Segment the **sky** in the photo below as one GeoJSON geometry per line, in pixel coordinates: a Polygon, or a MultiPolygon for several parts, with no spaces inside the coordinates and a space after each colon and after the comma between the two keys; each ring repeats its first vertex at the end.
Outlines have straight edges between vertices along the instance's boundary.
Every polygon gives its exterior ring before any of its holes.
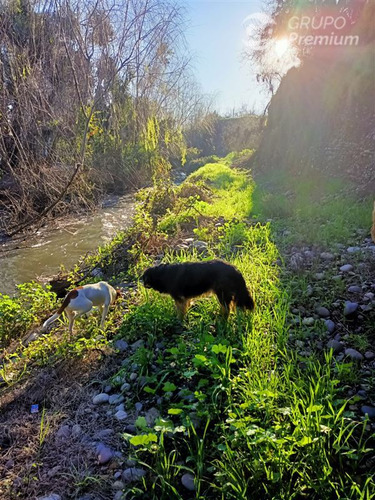
{"type": "Polygon", "coordinates": [[[210,0],[184,0],[188,20],[186,35],[187,41],[193,55],[193,69],[196,77],[201,86],[204,93],[216,94],[215,107],[222,114],[230,113],[234,108],[238,110],[243,104],[261,114],[268,103],[269,97],[261,85],[256,82],[255,69],[251,68],[250,62],[244,62],[242,56],[246,34],[246,19],[252,14],[262,12],[263,0],[250,0],[246,1],[224,0],[220,1],[210,0]]]}

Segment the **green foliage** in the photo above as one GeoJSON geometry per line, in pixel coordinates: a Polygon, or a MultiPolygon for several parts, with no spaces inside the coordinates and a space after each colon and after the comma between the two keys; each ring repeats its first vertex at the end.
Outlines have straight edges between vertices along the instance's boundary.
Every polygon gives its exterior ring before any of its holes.
{"type": "Polygon", "coordinates": [[[29,282],[17,286],[18,294],[12,298],[6,295],[0,294],[0,341],[3,345],[25,333],[33,324],[39,321],[39,317],[48,314],[53,307],[56,299],[55,294],[49,291],[49,286],[43,287],[35,282],[29,282]]]}

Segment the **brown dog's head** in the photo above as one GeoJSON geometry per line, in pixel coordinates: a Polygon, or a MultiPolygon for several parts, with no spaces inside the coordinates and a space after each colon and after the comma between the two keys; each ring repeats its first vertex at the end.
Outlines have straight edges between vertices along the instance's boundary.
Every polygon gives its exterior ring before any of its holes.
{"type": "Polygon", "coordinates": [[[114,303],[120,299],[120,297],[121,299],[123,295],[121,290],[117,289],[116,290],[116,296],[114,302],[114,303]]]}

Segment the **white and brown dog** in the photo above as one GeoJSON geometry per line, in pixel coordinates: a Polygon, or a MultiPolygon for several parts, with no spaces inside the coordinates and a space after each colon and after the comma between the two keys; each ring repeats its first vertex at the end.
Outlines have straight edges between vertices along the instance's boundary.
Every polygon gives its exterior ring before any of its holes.
{"type": "Polygon", "coordinates": [[[108,310],[110,305],[115,303],[117,299],[121,296],[121,292],[119,290],[115,290],[112,286],[105,282],[102,281],[97,283],[84,285],[71,290],[66,296],[61,306],[56,313],[44,322],[42,329],[43,332],[65,311],[69,321],[69,333],[72,334],[75,319],[90,311],[94,306],[98,306],[102,313],[100,327],[103,329],[108,310]]]}

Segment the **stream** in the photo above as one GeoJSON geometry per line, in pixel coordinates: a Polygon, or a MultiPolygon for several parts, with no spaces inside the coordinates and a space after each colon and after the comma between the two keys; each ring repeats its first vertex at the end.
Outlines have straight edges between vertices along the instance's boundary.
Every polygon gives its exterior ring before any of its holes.
{"type": "Polygon", "coordinates": [[[78,261],[79,257],[95,250],[99,246],[109,241],[118,231],[123,230],[131,224],[134,206],[134,195],[126,195],[121,197],[108,199],[98,211],[91,215],[86,216],[78,215],[75,220],[63,221],[59,227],[52,229],[44,228],[22,241],[10,241],[0,245],[0,293],[13,295],[17,284],[36,279],[43,279],[57,274],[62,264],[68,271],[78,261]]]}

